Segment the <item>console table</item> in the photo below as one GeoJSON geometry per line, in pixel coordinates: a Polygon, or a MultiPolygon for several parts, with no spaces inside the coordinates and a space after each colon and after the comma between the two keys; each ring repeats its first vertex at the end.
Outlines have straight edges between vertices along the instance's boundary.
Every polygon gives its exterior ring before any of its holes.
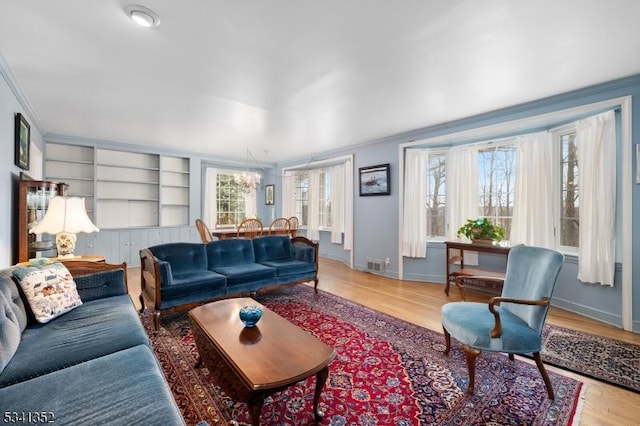
{"type": "Polygon", "coordinates": [[[501,288],[504,281],[504,271],[497,271],[470,267],[466,267],[464,263],[464,252],[467,251],[498,254],[507,257],[510,250],[510,247],[503,247],[490,244],[467,243],[447,241],[445,250],[446,268],[446,278],[445,295],[449,295],[450,284],[453,283],[460,289],[461,296],[464,301],[464,287],[469,284],[469,281],[474,280],[479,282],[490,283],[501,288]],[[453,255],[449,252],[454,249],[459,252],[453,255]]]}

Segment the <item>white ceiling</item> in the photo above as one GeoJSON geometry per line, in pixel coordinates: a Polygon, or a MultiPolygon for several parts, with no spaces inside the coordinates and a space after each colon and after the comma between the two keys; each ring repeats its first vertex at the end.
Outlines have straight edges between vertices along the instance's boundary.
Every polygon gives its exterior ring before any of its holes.
{"type": "Polygon", "coordinates": [[[248,151],[260,161],[285,161],[357,144],[635,74],[640,73],[640,0],[398,0],[271,0],[267,1],[139,0],[141,4],[155,11],[162,18],[160,26],[148,29],[134,25],[125,14],[123,7],[132,3],[120,0],[0,0],[0,52],[27,98],[41,132],[185,150],[225,158],[244,159],[248,151]]]}

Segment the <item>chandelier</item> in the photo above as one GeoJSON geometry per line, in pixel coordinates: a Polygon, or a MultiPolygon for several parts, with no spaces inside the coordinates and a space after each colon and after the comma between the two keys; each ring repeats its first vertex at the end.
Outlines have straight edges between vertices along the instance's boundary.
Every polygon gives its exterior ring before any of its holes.
{"type": "Polygon", "coordinates": [[[248,148],[247,147],[246,162],[246,171],[243,173],[238,173],[234,175],[234,179],[240,190],[242,192],[246,195],[250,194],[252,192],[257,192],[261,187],[260,181],[261,177],[259,173],[249,171],[251,164],[250,159],[252,156],[248,148]]]}
{"type": "Polygon", "coordinates": [[[261,188],[260,181],[260,175],[254,172],[245,172],[241,174],[235,174],[234,179],[240,190],[242,192],[246,195],[250,194],[252,192],[257,192],[261,188]]]}

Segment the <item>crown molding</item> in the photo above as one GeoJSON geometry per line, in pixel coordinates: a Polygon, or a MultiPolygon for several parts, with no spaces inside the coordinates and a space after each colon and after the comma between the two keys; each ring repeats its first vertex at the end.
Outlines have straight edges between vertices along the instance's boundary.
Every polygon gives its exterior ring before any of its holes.
{"type": "Polygon", "coordinates": [[[40,134],[44,134],[42,124],[38,116],[11,70],[2,53],[0,51],[0,74],[3,78],[21,106],[23,111],[22,112],[29,117],[30,125],[38,130],[40,134]]]}

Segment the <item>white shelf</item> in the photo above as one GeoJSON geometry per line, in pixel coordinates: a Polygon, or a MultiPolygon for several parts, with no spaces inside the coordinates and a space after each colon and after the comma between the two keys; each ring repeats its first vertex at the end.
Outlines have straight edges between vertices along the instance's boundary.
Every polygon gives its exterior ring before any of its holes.
{"type": "Polygon", "coordinates": [[[189,225],[190,160],[187,158],[88,146],[81,146],[47,141],[46,148],[45,170],[47,177],[70,184],[68,194],[85,198],[86,210],[100,229],[130,228],[144,228],[162,226],[185,226],[189,225]]]}

